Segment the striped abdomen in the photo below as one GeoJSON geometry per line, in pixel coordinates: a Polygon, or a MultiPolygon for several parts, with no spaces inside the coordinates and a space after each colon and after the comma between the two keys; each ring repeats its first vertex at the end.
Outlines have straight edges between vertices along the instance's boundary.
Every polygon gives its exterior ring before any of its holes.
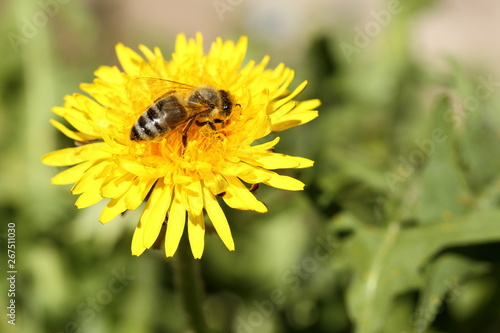
{"type": "Polygon", "coordinates": [[[130,139],[134,141],[143,141],[155,139],[163,135],[176,128],[180,124],[186,120],[187,114],[186,110],[175,95],[169,95],[160,99],[149,107],[137,120],[132,127],[130,135],[130,139]]]}

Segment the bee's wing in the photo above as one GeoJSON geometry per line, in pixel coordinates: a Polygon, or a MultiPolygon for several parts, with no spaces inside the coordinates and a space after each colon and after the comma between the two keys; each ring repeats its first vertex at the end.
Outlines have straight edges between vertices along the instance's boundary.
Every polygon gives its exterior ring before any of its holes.
{"type": "Polygon", "coordinates": [[[192,91],[197,87],[190,85],[175,81],[165,79],[149,77],[137,77],[132,80],[135,87],[143,90],[143,92],[151,94],[151,99],[155,101],[164,96],[170,93],[192,91]]]}

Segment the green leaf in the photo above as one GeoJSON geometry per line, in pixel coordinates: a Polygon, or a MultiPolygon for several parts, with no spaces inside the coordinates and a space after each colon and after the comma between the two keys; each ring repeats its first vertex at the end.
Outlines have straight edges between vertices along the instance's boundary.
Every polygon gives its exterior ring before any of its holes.
{"type": "Polygon", "coordinates": [[[482,273],[487,269],[487,265],[473,261],[458,255],[448,253],[440,256],[428,265],[426,272],[424,288],[419,301],[417,309],[412,315],[410,320],[415,329],[415,332],[420,333],[425,332],[436,316],[443,302],[449,303],[454,301],[462,292],[461,282],[466,275],[482,273]]]}
{"type": "Polygon", "coordinates": [[[356,325],[356,332],[365,333],[373,333],[382,332],[387,317],[392,307],[394,298],[403,293],[416,290],[424,286],[425,277],[421,270],[433,256],[444,249],[454,246],[464,246],[494,241],[500,239],[500,210],[494,209],[450,218],[444,221],[438,221],[406,229],[396,222],[390,223],[386,229],[376,229],[360,226],[356,234],[347,240],[341,249],[345,261],[348,256],[353,274],[353,280],[347,291],[348,313],[356,325]]]}
{"type": "Polygon", "coordinates": [[[460,199],[469,195],[469,191],[466,184],[464,176],[458,165],[458,159],[455,153],[454,146],[455,135],[452,123],[451,123],[443,116],[453,108],[448,97],[443,97],[432,112],[432,117],[431,126],[427,133],[426,137],[416,141],[418,147],[420,148],[411,154],[419,154],[424,157],[427,161],[420,180],[419,185],[421,193],[419,202],[417,208],[416,217],[423,222],[426,223],[443,215],[444,212],[457,214],[465,211],[464,206],[461,204],[460,199]]]}

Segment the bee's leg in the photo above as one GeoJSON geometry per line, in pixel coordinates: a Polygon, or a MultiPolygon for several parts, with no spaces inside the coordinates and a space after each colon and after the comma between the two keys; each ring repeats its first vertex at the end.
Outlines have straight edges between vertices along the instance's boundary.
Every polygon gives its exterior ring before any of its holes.
{"type": "Polygon", "coordinates": [[[217,124],[221,124],[221,127],[224,128],[226,123],[224,120],[216,118],[217,119],[214,119],[213,123],[217,124]]]}
{"type": "Polygon", "coordinates": [[[201,127],[205,125],[209,125],[210,127],[213,131],[217,131],[217,129],[214,123],[210,121],[206,121],[202,122],[196,121],[196,124],[201,127]]]}
{"type": "Polygon", "coordinates": [[[224,121],[220,119],[214,119],[214,121],[206,121],[202,122],[196,121],[196,124],[201,127],[205,125],[209,125],[209,126],[215,133],[220,139],[222,139],[221,134],[214,123],[220,123],[224,124],[224,121]]]}
{"type": "Polygon", "coordinates": [[[192,124],[196,119],[196,117],[193,117],[189,119],[187,123],[184,127],[182,131],[182,143],[184,148],[187,147],[187,133],[189,129],[192,124]]]}

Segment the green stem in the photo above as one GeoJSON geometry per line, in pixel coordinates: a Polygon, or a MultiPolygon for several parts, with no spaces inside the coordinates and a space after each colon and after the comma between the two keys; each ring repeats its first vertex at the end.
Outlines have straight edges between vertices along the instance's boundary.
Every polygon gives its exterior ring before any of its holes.
{"type": "Polygon", "coordinates": [[[186,314],[188,324],[189,324],[195,333],[209,333],[202,307],[202,283],[199,265],[199,261],[194,259],[190,246],[186,230],[183,235],[180,242],[179,247],[175,256],[176,272],[176,281],[177,287],[181,294],[184,310],[186,314]]]}

